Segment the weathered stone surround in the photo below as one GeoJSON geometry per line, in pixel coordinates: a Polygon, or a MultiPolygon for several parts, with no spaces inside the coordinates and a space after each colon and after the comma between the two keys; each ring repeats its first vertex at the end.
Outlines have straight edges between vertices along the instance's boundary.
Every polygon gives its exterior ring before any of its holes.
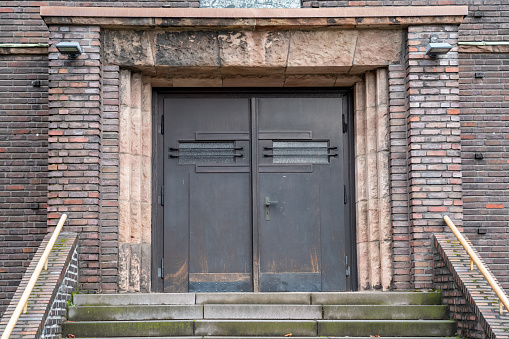
{"type": "MultiPolygon", "coordinates": [[[[429,230],[437,230],[443,213],[452,212],[461,220],[460,191],[460,166],[456,164],[458,147],[459,126],[456,122],[457,108],[457,48],[444,58],[431,59],[425,55],[425,47],[431,34],[437,33],[456,47],[457,27],[467,10],[459,6],[449,15],[442,13],[420,17],[413,11],[412,18],[385,14],[368,17],[307,18],[295,16],[289,18],[279,13],[277,18],[251,16],[244,18],[183,17],[143,18],[134,17],[112,18],[107,15],[91,18],[78,11],[70,17],[65,15],[66,8],[42,8],[41,13],[59,13],[45,18],[51,29],[64,31],[70,27],[81,32],[86,22],[100,25],[103,33],[100,45],[103,70],[115,68],[121,72],[120,97],[130,97],[120,105],[129,118],[141,119],[141,88],[160,87],[232,87],[239,86],[312,87],[354,86],[356,98],[356,114],[366,114],[366,129],[356,134],[356,144],[366,143],[366,151],[356,151],[358,162],[365,161],[365,166],[357,166],[357,178],[365,177],[357,185],[358,193],[366,189],[366,195],[359,194],[357,209],[359,263],[359,289],[395,287],[393,278],[412,275],[410,281],[401,279],[398,288],[431,288],[431,279],[429,230]],[[391,95],[391,114],[404,111],[404,116],[394,116],[393,122],[405,121],[406,134],[398,143],[406,152],[398,149],[398,157],[407,161],[397,163],[398,171],[405,171],[398,182],[406,185],[410,204],[398,211],[399,218],[388,218],[388,120],[388,95],[391,95]],[[396,86],[397,95],[403,94],[404,106],[389,93],[387,68],[392,78],[406,85],[405,92],[396,86]],[[401,254],[396,261],[393,255],[395,240],[401,254]],[[442,136],[436,142],[430,139],[429,132],[442,136]],[[404,46],[404,31],[409,31],[404,50],[393,46],[404,46]],[[376,31],[368,26],[378,22],[376,31]],[[397,273],[393,266],[397,262],[397,273]]],[[[140,161],[144,156],[131,148],[121,151],[120,172],[119,239],[125,251],[119,255],[119,291],[138,291],[148,279],[150,272],[140,272],[144,228],[139,205],[143,203],[141,188],[146,183],[140,161]],[[135,226],[126,222],[127,218],[135,220],[135,226]]],[[[119,122],[121,144],[141,132],[130,123],[119,122]]],[[[53,62],[52,72],[72,77],[74,68],[53,62]]],[[[97,259],[86,255],[86,265],[92,267],[97,259]]],[[[64,65],[71,65],[87,58],[86,54],[64,65]]],[[[53,208],[59,208],[59,201],[50,201],[53,208]]],[[[54,33],[53,43],[63,39],[54,33]]],[[[55,107],[60,107],[57,100],[50,98],[55,107]]],[[[74,108],[68,111],[77,114],[82,113],[74,108]]],[[[60,139],[61,147],[67,140],[60,139]]],[[[393,179],[396,172],[391,168],[393,179]]]]}
{"type": "Polygon", "coordinates": [[[359,289],[387,289],[391,287],[392,279],[392,252],[389,187],[389,126],[388,103],[388,84],[387,69],[381,68],[375,71],[365,73],[363,82],[356,82],[355,87],[355,137],[355,169],[357,256],[359,289]]]}
{"type": "Polygon", "coordinates": [[[132,73],[128,70],[120,70],[119,91],[120,106],[119,119],[119,180],[119,268],[118,285],[120,291],[141,292],[146,292],[150,291],[151,280],[150,276],[151,256],[151,235],[152,225],[151,220],[152,188],[152,109],[151,105],[152,91],[150,82],[142,77],[141,73],[132,73]]]}

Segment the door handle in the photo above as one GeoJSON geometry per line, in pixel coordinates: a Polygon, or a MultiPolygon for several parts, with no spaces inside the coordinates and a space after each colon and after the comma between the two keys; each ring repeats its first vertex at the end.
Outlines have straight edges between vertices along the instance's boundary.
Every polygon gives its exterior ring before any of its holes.
{"type": "Polygon", "coordinates": [[[265,197],[265,206],[267,206],[267,207],[271,205],[277,204],[279,202],[277,201],[271,201],[269,197],[265,197]]]}
{"type": "Polygon", "coordinates": [[[270,206],[278,203],[278,201],[271,201],[269,197],[265,197],[265,219],[266,221],[270,221],[270,206]]]}

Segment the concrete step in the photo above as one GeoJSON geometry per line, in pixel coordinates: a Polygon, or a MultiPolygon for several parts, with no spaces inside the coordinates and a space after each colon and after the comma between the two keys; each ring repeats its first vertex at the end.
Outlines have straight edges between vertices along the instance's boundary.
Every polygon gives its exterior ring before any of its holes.
{"type": "Polygon", "coordinates": [[[297,336],[310,337],[317,336],[317,322],[312,320],[197,320],[195,323],[195,335],[210,336],[276,336],[283,337],[287,334],[292,334],[292,336],[297,336]]]}
{"type": "Polygon", "coordinates": [[[439,319],[449,319],[448,307],[444,305],[323,305],[323,319],[334,320],[359,320],[363,319],[370,320],[380,320],[384,319],[389,320],[424,319],[424,320],[439,319]]]}
{"type": "Polygon", "coordinates": [[[327,305],[437,305],[441,303],[441,295],[437,292],[329,292],[309,293],[305,292],[281,293],[246,293],[148,293],[126,294],[74,294],[73,303],[77,306],[90,306],[94,305],[103,306],[130,305],[180,305],[203,304],[285,304],[318,305],[322,304],[327,305]]]}
{"type": "Polygon", "coordinates": [[[333,292],[331,293],[311,293],[312,304],[331,305],[441,305],[441,293],[437,292],[333,292]]]}
{"type": "Polygon", "coordinates": [[[196,293],[196,303],[201,304],[292,304],[311,305],[311,293],[305,292],[291,292],[279,293],[249,292],[245,293],[228,292],[224,293],[196,293]]]}
{"type": "Polygon", "coordinates": [[[181,320],[186,319],[190,320],[203,318],[203,305],[130,305],[126,306],[77,306],[68,308],[68,319],[72,321],[114,321],[137,320],[181,320]]]}
{"type": "Polygon", "coordinates": [[[318,336],[340,336],[357,337],[376,336],[378,335],[399,337],[406,336],[416,336],[434,337],[455,336],[456,332],[456,323],[452,320],[318,320],[318,336]]]}
{"type": "Polygon", "coordinates": [[[204,304],[204,319],[273,319],[277,320],[292,319],[296,320],[303,319],[322,319],[322,305],[287,305],[235,304],[204,304]]]}
{"type": "Polygon", "coordinates": [[[221,319],[273,319],[277,320],[290,319],[309,319],[350,320],[369,319],[373,320],[382,319],[448,319],[447,307],[442,305],[425,305],[421,306],[413,305],[323,305],[285,305],[217,304],[206,304],[204,305],[141,305],[119,306],[82,306],[68,307],[68,319],[72,321],[92,321],[96,320],[107,321],[146,320],[221,319]]]}
{"type": "Polygon", "coordinates": [[[194,336],[193,325],[193,320],[169,320],[165,321],[102,321],[80,322],[64,322],[62,325],[62,337],[66,338],[70,333],[76,337],[136,337],[134,336],[143,337],[178,336],[194,336]]]}
{"type": "Polygon", "coordinates": [[[137,305],[190,305],[195,304],[195,293],[134,293],[132,294],[75,294],[73,297],[73,303],[77,306],[114,306],[137,305]]]}

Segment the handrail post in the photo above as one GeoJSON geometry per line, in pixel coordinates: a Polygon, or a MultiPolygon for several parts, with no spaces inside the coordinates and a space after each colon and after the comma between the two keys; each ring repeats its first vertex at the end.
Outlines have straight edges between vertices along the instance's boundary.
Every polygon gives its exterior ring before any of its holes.
{"type": "Polygon", "coordinates": [[[67,214],[62,214],[62,215],[41,257],[38,262],[24,291],[0,339],[8,339],[10,336],[22,312],[28,313],[28,309],[27,309],[29,297],[42,270],[45,265],[47,269],[47,263],[49,255],[52,249],[67,218],[67,214]]]}
{"type": "Polygon", "coordinates": [[[508,311],[509,309],[509,301],[503,290],[499,287],[490,273],[470,246],[457,228],[449,217],[446,214],[443,218],[446,223],[466,251],[470,258],[470,262],[471,270],[473,270],[473,264],[474,262],[480,272],[484,277],[491,287],[499,299],[499,313],[503,314],[502,303],[508,311]]]}

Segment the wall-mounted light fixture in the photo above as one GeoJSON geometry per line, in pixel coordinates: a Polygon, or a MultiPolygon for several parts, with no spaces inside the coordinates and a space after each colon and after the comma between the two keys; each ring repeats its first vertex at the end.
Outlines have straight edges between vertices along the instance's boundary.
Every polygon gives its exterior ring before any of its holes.
{"type": "Polygon", "coordinates": [[[452,48],[452,47],[449,43],[439,42],[437,41],[437,37],[431,37],[430,41],[427,46],[426,53],[426,55],[430,56],[431,58],[435,58],[439,56],[440,55],[444,55],[448,53],[452,48]]]}
{"type": "Polygon", "coordinates": [[[56,46],[60,53],[69,56],[69,58],[75,58],[82,54],[82,50],[81,47],[78,42],[59,42],[56,46]]]}

